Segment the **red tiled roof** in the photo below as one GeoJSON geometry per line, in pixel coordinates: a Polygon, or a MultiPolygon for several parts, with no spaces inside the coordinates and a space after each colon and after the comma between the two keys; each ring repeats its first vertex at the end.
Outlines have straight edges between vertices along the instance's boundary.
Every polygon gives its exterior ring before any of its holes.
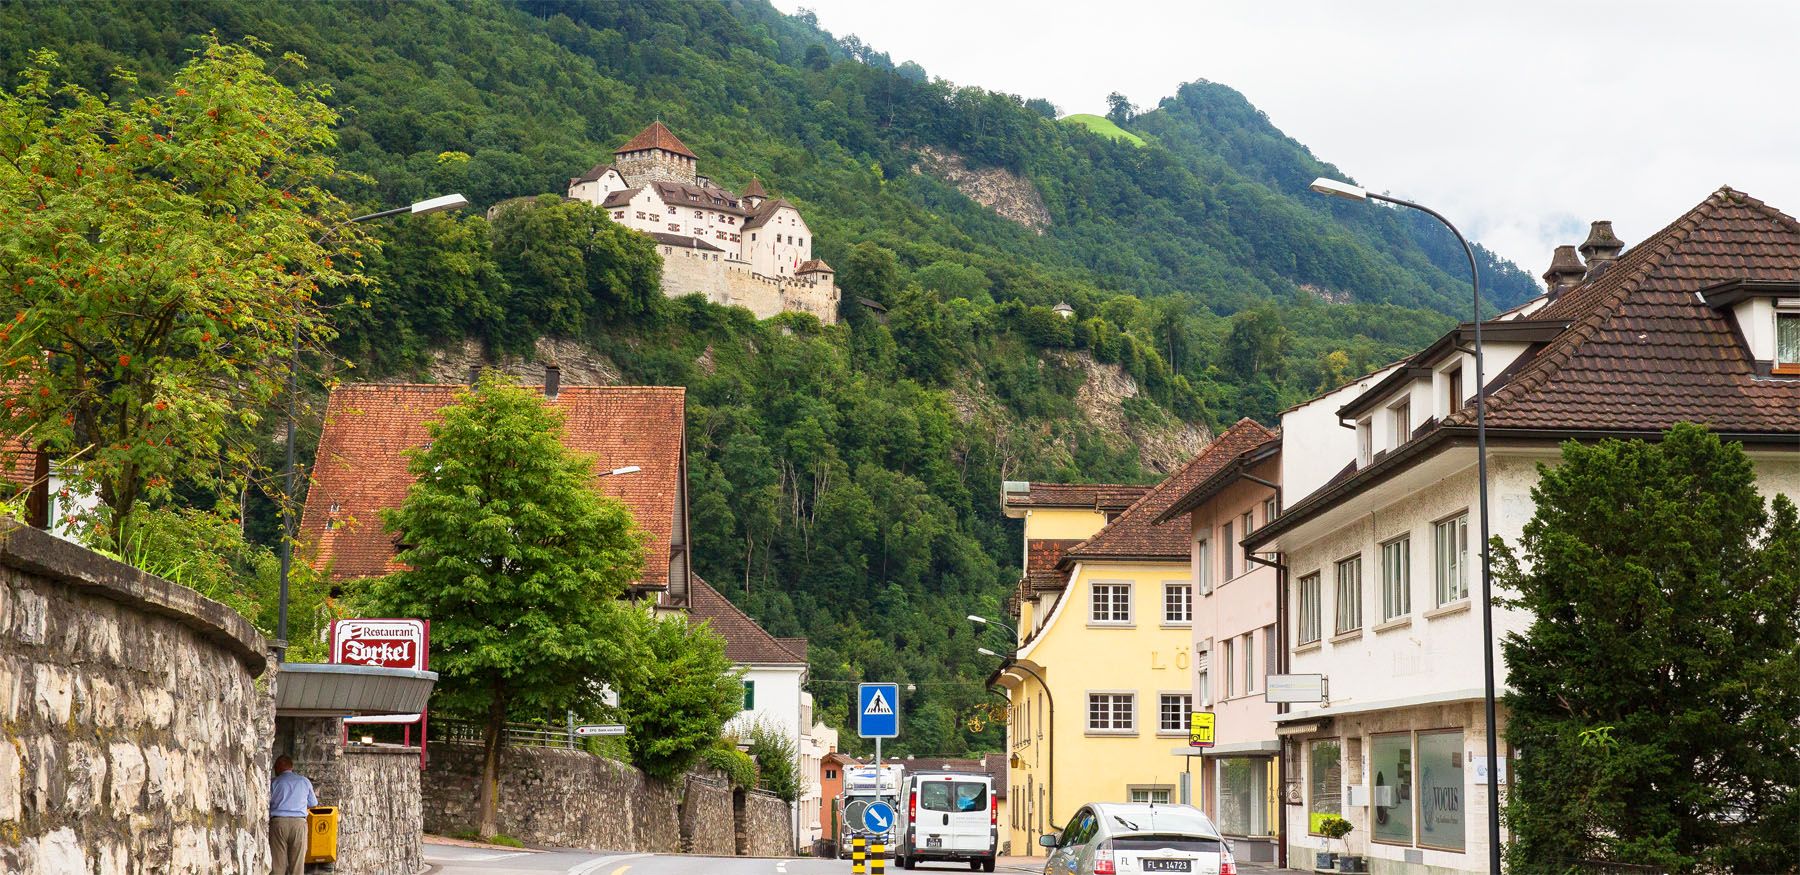
{"type": "Polygon", "coordinates": [[[615,151],[615,155],[631,152],[653,149],[660,149],[690,158],[698,157],[660,121],[655,121],[632,139],[615,151]]]}
{"type": "MultiPolygon", "coordinates": [[[[300,526],[300,540],[313,551],[314,567],[329,567],[333,580],[375,576],[399,570],[393,535],[385,530],[380,511],[400,506],[413,482],[404,452],[429,441],[428,425],[465,385],[361,384],[337,387],[330,394],[316,463],[300,526]]],[[[597,489],[624,503],[647,536],[645,574],[637,586],[658,589],[667,587],[673,526],[683,494],[684,389],[680,387],[602,387],[564,386],[550,404],[565,415],[565,445],[595,457],[596,471],[636,464],[640,472],[596,479],[597,489]]]]}
{"type": "Polygon", "coordinates": [[[743,227],[747,229],[754,229],[763,226],[780,210],[784,208],[798,211],[796,207],[782,198],[777,198],[772,200],[766,200],[752,212],[749,213],[743,227]]]}
{"type": "Polygon", "coordinates": [[[604,198],[601,204],[602,208],[614,208],[628,205],[631,201],[643,188],[640,187],[612,191],[604,198]]]}
{"type": "MultiPolygon", "coordinates": [[[[700,207],[739,216],[748,215],[740,201],[724,189],[662,181],[650,181],[650,185],[665,205],[681,207],[700,207]]],[[[751,223],[747,221],[744,227],[752,227],[751,223]]]]}
{"type": "Polygon", "coordinates": [[[601,163],[596,165],[584,174],[570,181],[572,185],[577,183],[598,180],[608,172],[615,170],[614,165],[607,163],[601,163]]]}
{"type": "Polygon", "coordinates": [[[836,273],[823,259],[811,259],[800,264],[796,271],[797,275],[812,272],[821,272],[836,273]]]}
{"type": "Polygon", "coordinates": [[[745,198],[754,197],[767,197],[766,191],[758,178],[754,177],[746,188],[743,195],[745,198]]]}
{"type": "Polygon", "coordinates": [[[708,623],[713,631],[724,639],[726,656],[735,664],[805,664],[806,639],[777,639],[764,630],[751,618],[698,576],[693,576],[688,612],[691,619],[708,623]]]}
{"type": "Polygon", "coordinates": [[[1003,502],[1010,507],[1081,508],[1101,510],[1123,510],[1151,490],[1151,486],[1112,484],[1073,484],[1027,483],[1027,491],[1005,493],[1003,502]]]}
{"type": "MultiPolygon", "coordinates": [[[[1661,431],[1682,420],[1702,423],[1717,431],[1737,433],[1800,433],[1800,382],[1759,378],[1729,314],[1713,310],[1695,292],[1727,280],[1800,282],[1800,223],[1757,199],[1723,187],[1674,222],[1631,249],[1595,279],[1567,291],[1531,318],[1542,320],[1569,319],[1572,325],[1491,393],[1486,404],[1489,429],[1661,431]]],[[[1473,426],[1475,410],[1472,404],[1446,419],[1445,426],[1473,426]]]]}
{"type": "Polygon", "coordinates": [[[1099,532],[1066,552],[1061,564],[1067,566],[1077,561],[1099,559],[1124,559],[1186,561],[1190,555],[1190,529],[1181,519],[1157,526],[1153,521],[1192,489],[1234,461],[1245,452],[1261,446],[1276,437],[1274,432],[1248,418],[1242,419],[1217,437],[1184,466],[1144,495],[1099,532]]]}

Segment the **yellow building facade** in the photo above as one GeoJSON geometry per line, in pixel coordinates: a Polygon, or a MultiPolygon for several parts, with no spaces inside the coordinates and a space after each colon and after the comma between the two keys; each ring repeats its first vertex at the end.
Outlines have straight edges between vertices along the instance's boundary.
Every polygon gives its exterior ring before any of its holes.
{"type": "MultiPolygon", "coordinates": [[[[1214,454],[1205,451],[1157,487],[1009,483],[1002,501],[1009,516],[1024,520],[1024,575],[1014,599],[1019,622],[1016,650],[991,679],[1009,697],[1009,829],[1014,853],[1044,854],[1037,836],[1056,831],[1077,808],[1092,802],[1181,801],[1189,716],[1194,707],[1192,629],[1194,597],[1190,532],[1185,519],[1156,526],[1153,521],[1194,483],[1210,474],[1214,454]]],[[[1192,758],[1196,788],[1201,762],[1192,758]]]]}

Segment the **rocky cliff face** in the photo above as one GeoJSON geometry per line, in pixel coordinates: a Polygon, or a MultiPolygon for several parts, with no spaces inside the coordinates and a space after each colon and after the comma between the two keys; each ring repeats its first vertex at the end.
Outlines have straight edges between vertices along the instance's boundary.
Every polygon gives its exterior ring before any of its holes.
{"type": "Polygon", "coordinates": [[[921,145],[917,151],[917,160],[911,169],[916,173],[929,174],[952,184],[967,197],[993,210],[1002,217],[1042,234],[1051,225],[1051,218],[1041,196],[1030,180],[1006,170],[997,168],[971,169],[961,155],[921,145]]]}
{"type": "MultiPolygon", "coordinates": [[[[1118,365],[1095,362],[1087,352],[1047,354],[1063,366],[1081,368],[1088,374],[1077,392],[1076,402],[1088,419],[1100,428],[1108,443],[1117,446],[1122,443],[1136,446],[1141,463],[1147,468],[1162,474],[1171,473],[1192,458],[1213,437],[1205,426],[1186,423],[1164,415],[1131,415],[1126,401],[1139,397],[1140,389],[1133,378],[1118,365]]],[[[1138,409],[1148,410],[1151,406],[1145,405],[1138,409]]]]}

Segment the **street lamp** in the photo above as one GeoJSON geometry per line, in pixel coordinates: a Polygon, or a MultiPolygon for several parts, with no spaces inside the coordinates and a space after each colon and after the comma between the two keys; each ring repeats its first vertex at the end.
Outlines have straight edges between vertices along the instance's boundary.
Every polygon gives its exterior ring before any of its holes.
{"type": "Polygon", "coordinates": [[[1486,752],[1490,773],[1487,785],[1489,856],[1490,873],[1499,875],[1501,869],[1499,795],[1498,790],[1499,772],[1496,722],[1494,642],[1489,543],[1489,522],[1484,364],[1479,273],[1471,245],[1447,218],[1434,210],[1416,203],[1376,193],[1344,182],[1321,177],[1311,182],[1310,189],[1321,194],[1358,201],[1376,200],[1420,211],[1434,218],[1451,231],[1463,248],[1471,273],[1474,308],[1474,357],[1476,392],[1478,482],[1485,690],[1486,752]]]}
{"type": "Polygon", "coordinates": [[[622,475],[641,472],[640,466],[633,465],[629,465],[602,472],[595,476],[600,477],[622,475]]]}
{"type": "MultiPolygon", "coordinates": [[[[284,470],[284,489],[282,505],[283,529],[280,556],[277,629],[274,645],[277,662],[286,661],[289,591],[293,541],[296,536],[293,504],[296,472],[296,425],[297,373],[299,369],[299,344],[297,336],[291,357],[288,385],[288,408],[284,470]]],[[[463,208],[469,204],[467,198],[458,193],[432,198],[406,206],[353,217],[330,228],[319,239],[320,245],[347,224],[371,221],[403,214],[420,215],[463,208]]]]}
{"type": "MultiPolygon", "coordinates": [[[[1048,758],[1051,763],[1047,777],[1046,786],[1048,797],[1048,810],[1047,817],[1051,827],[1055,829],[1054,818],[1055,741],[1054,698],[1045,680],[1034,670],[1009,655],[1004,656],[984,647],[977,647],[976,651],[980,654],[1005,660],[1007,669],[1015,668],[1027,673],[1039,683],[1045,697],[1046,705],[1045,722],[1049,724],[1048,741],[1048,758]]],[[[990,621],[977,620],[985,625],[990,621]]],[[[970,619],[978,619],[971,615],[970,619]]]]}

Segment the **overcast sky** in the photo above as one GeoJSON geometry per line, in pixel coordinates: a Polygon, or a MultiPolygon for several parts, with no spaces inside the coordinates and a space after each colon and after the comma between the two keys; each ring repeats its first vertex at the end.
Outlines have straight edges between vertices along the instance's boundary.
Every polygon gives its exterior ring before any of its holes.
{"type": "Polygon", "coordinates": [[[1800,115],[1795,58],[1800,52],[1800,3],[1505,0],[1485,3],[1288,0],[1066,3],[965,0],[773,0],[785,12],[810,7],[834,35],[856,34],[898,62],[915,59],[937,78],[1053,101],[1062,113],[1105,111],[1105,96],[1116,89],[1147,109],[1188,81],[1205,78],[1240,90],[1282,130],[1363,184],[1436,207],[1474,238],[1538,275],[1547,267],[1554,244],[1580,242],[1591,219],[1613,219],[1618,236],[1633,245],[1726,183],[1793,214],[1800,213],[1800,115]]]}

